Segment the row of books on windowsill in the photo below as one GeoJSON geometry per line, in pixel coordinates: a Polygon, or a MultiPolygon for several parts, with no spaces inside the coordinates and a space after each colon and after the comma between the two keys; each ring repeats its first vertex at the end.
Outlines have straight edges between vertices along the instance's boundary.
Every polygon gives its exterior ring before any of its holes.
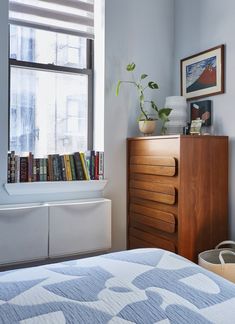
{"type": "Polygon", "coordinates": [[[84,153],[82,152],[76,152],[72,154],[67,154],[63,155],[55,154],[48,155],[47,158],[35,158],[33,154],[30,152],[25,156],[21,156],[12,151],[8,153],[8,183],[50,181],[64,181],[87,180],[104,180],[104,153],[102,152],[88,151],[84,153]]]}

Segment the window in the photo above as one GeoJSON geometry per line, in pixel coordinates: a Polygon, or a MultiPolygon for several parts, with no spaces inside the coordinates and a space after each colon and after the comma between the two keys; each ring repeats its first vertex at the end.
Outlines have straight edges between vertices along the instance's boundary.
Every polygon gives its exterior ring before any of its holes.
{"type": "Polygon", "coordinates": [[[78,151],[86,151],[92,144],[92,86],[93,82],[92,55],[93,42],[92,37],[93,5],[91,1],[67,0],[66,2],[58,0],[10,0],[10,94],[9,117],[10,122],[9,143],[9,149],[18,152],[33,152],[37,157],[55,153],[61,154],[78,151]],[[72,18],[76,19],[82,26],[76,26],[72,18]],[[63,2],[69,5],[64,7],[63,2]],[[36,21],[40,17],[40,23],[36,21]]]}

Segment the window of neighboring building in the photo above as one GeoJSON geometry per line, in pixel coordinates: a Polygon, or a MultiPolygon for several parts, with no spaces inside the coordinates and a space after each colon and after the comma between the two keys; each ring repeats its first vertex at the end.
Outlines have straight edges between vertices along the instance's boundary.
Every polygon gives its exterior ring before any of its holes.
{"type": "MultiPolygon", "coordinates": [[[[25,9],[25,16],[31,12],[41,14],[49,8],[58,19],[65,19],[60,0],[50,0],[46,2],[42,0],[10,0],[10,57],[10,96],[9,117],[10,121],[9,142],[9,149],[18,152],[32,152],[38,156],[56,153],[62,154],[67,152],[86,151],[92,144],[92,121],[93,69],[92,65],[93,59],[93,39],[82,30],[78,34],[71,28],[60,29],[52,19],[52,25],[47,27],[48,21],[44,25],[33,22],[29,23],[22,13],[25,9]],[[19,16],[23,20],[18,24],[19,16]],[[17,20],[14,18],[18,15],[17,20]]],[[[76,9],[82,22],[86,21],[81,17],[80,10],[86,11],[87,21],[90,25],[89,17],[93,14],[85,10],[92,7],[92,1],[75,1],[69,0],[67,9],[69,8],[67,15],[71,20],[71,11],[69,5],[79,6],[76,9]]]]}

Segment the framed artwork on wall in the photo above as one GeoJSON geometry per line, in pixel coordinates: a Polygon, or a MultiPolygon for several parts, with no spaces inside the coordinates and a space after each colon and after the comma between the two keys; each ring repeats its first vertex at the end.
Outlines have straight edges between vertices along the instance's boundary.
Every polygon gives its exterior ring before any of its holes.
{"type": "Polygon", "coordinates": [[[191,121],[195,120],[198,118],[200,118],[203,122],[202,126],[211,126],[212,124],[212,120],[211,116],[212,112],[212,101],[210,100],[205,100],[201,101],[193,102],[190,103],[191,121]]]}
{"type": "Polygon", "coordinates": [[[205,97],[219,94],[224,93],[224,44],[219,46],[215,47],[191,56],[181,60],[181,95],[185,97],[187,100],[205,97]]]}

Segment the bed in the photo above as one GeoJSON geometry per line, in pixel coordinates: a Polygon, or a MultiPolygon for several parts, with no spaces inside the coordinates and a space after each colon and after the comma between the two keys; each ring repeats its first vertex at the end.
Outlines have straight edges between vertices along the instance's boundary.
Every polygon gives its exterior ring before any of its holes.
{"type": "Polygon", "coordinates": [[[139,249],[129,251],[107,254],[101,256],[24,269],[0,272],[0,323],[42,324],[81,323],[87,324],[106,323],[112,324],[139,323],[147,324],[156,323],[162,324],[173,323],[235,323],[235,285],[203,269],[191,262],[173,253],[159,249],[139,249]]]}

